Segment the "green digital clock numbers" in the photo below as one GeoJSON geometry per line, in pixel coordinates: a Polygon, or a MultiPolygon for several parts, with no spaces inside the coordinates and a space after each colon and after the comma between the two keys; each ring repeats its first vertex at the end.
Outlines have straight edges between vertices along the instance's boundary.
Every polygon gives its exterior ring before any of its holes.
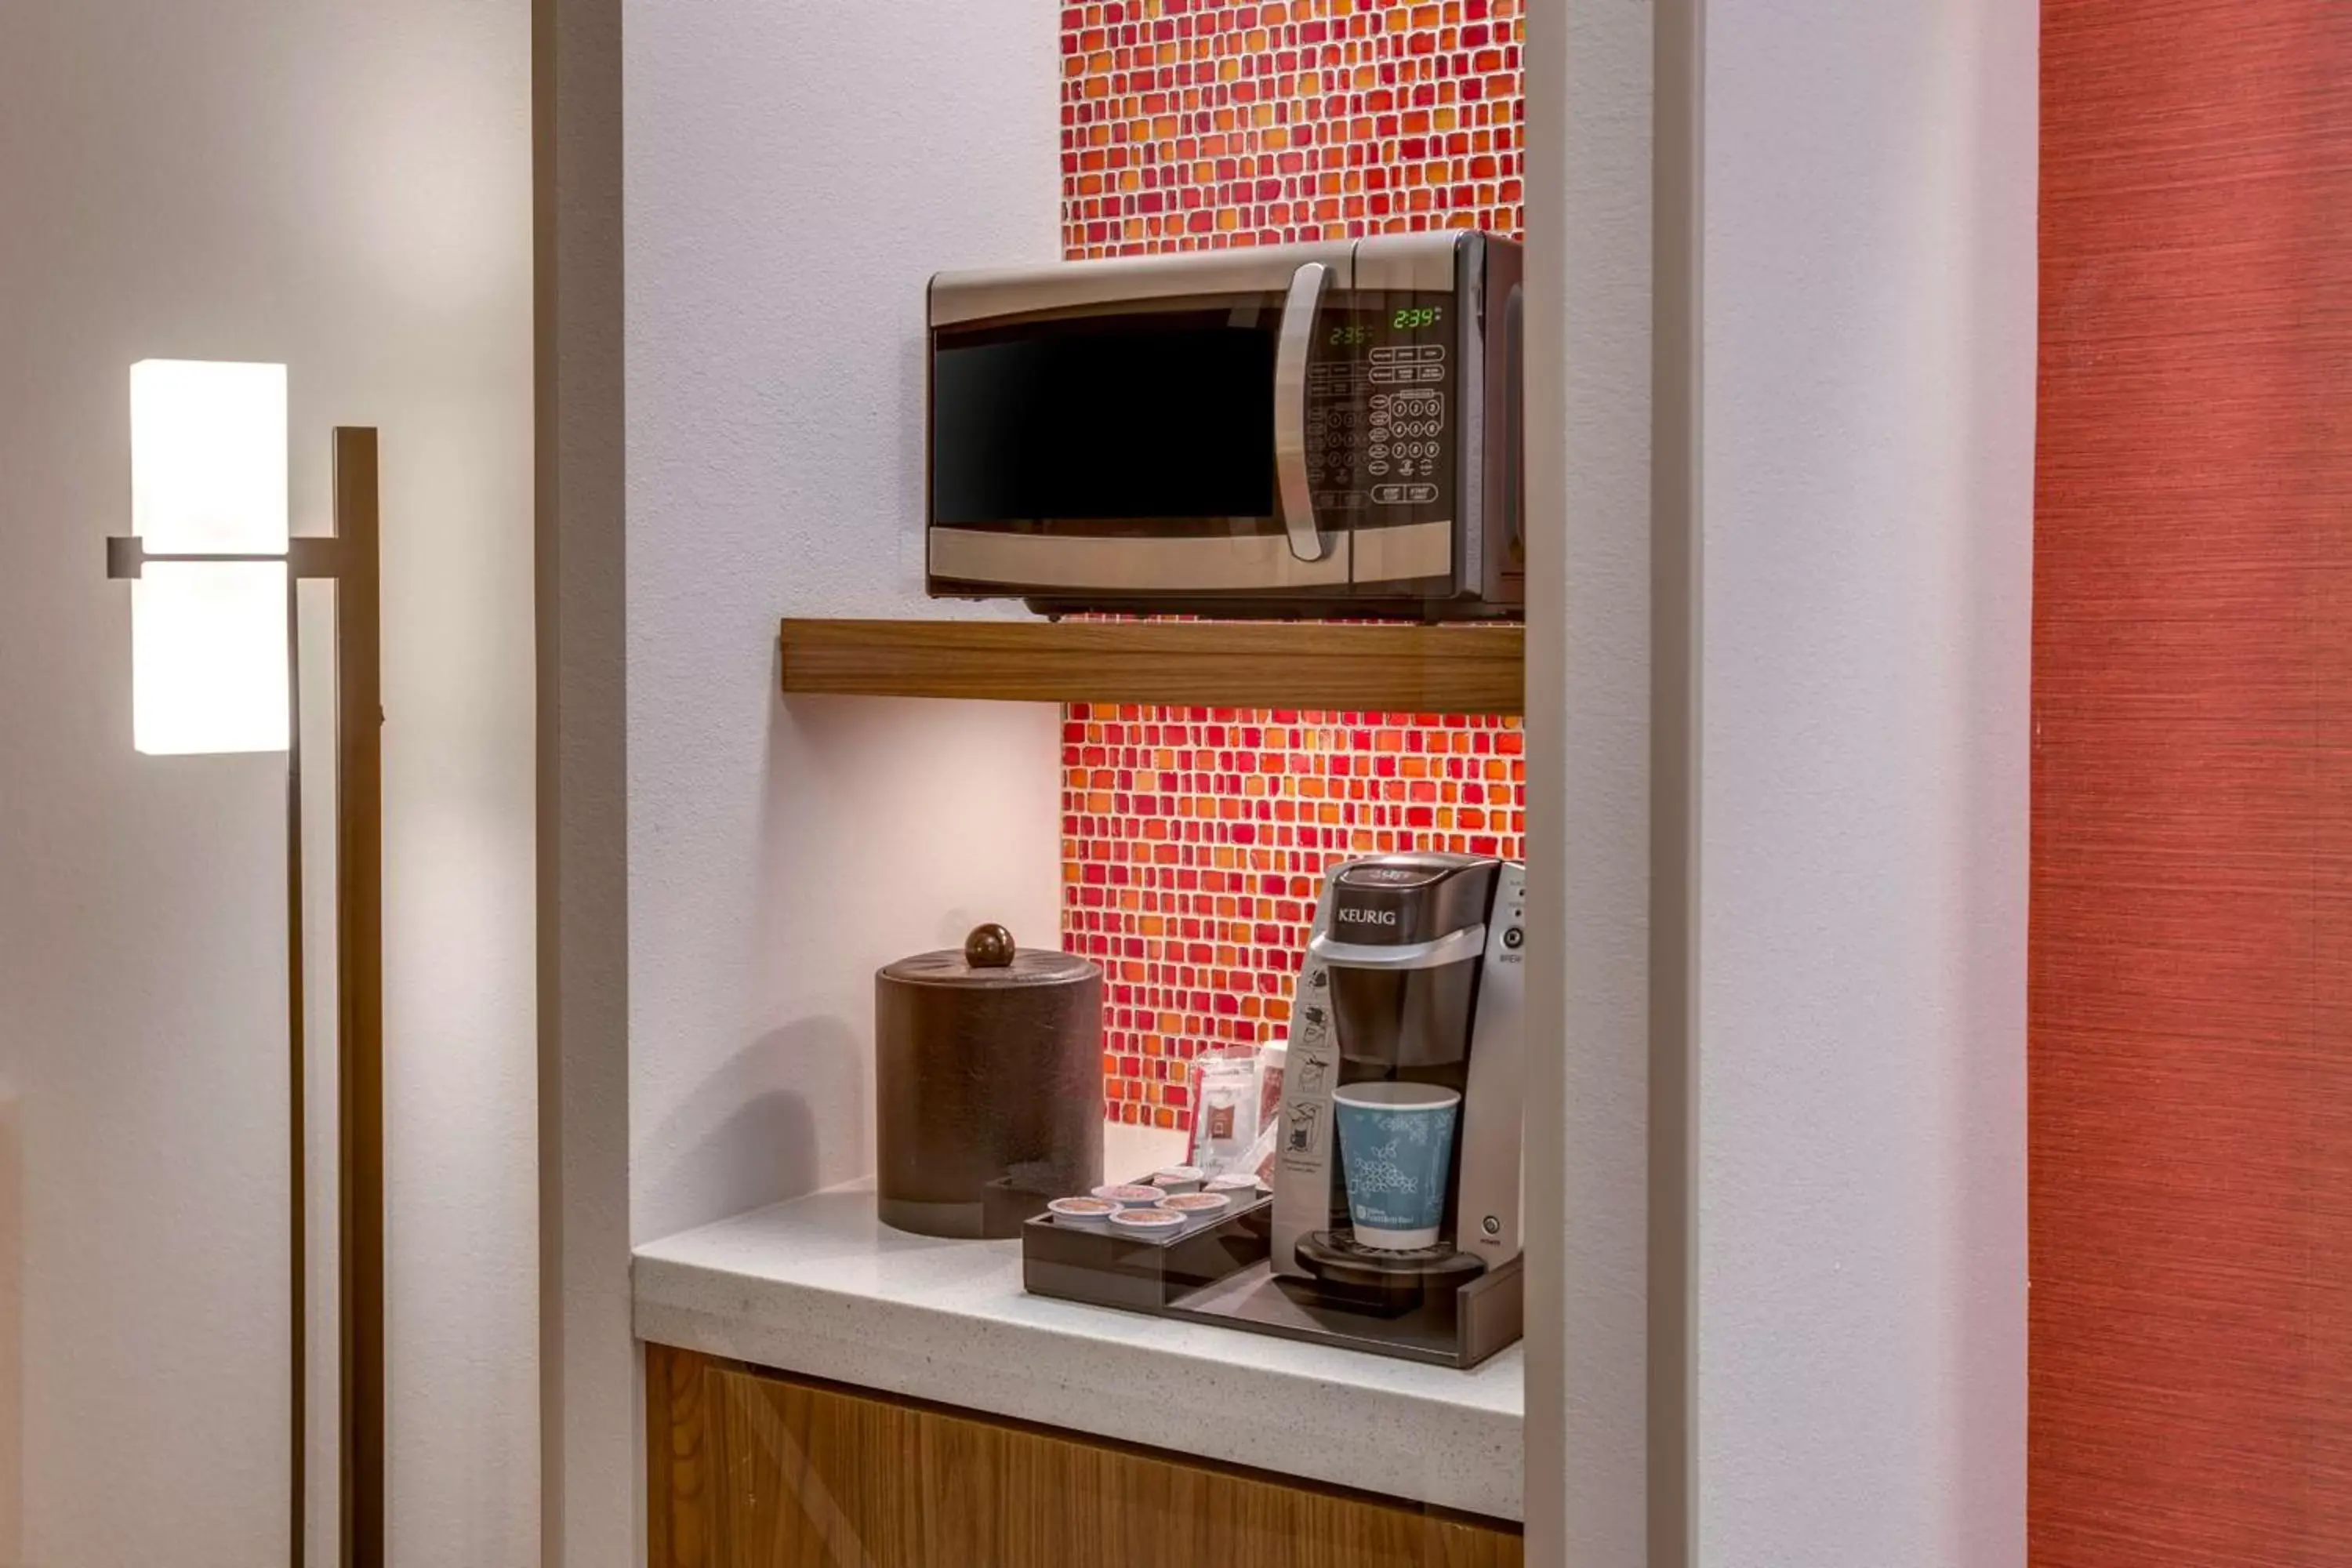
{"type": "MultiPolygon", "coordinates": [[[[1381,330],[1375,316],[1370,321],[1356,321],[1331,326],[1327,332],[1327,345],[1333,347],[1358,347],[1370,343],[1381,330]]],[[[1443,318],[1443,306],[1400,308],[1393,312],[1386,331],[1409,332],[1439,324],[1443,318]]]]}

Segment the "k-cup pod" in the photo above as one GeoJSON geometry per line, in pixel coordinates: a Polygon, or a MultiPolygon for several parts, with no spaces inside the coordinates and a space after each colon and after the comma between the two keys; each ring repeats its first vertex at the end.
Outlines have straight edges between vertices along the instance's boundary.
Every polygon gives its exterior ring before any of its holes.
{"type": "Polygon", "coordinates": [[[1180,1215],[1189,1222],[1197,1225],[1212,1224],[1232,1211],[1234,1201],[1228,1194],[1202,1192],[1171,1195],[1161,1200],[1158,1206],[1163,1210],[1180,1215]]]}
{"type": "Polygon", "coordinates": [[[1164,1239],[1182,1230],[1189,1224],[1184,1215],[1160,1207],[1123,1208],[1110,1216],[1110,1226],[1113,1231],[1141,1237],[1164,1239]]]}
{"type": "Polygon", "coordinates": [[[1055,1215],[1057,1224],[1078,1228],[1099,1230],[1107,1228],[1110,1216],[1119,1211],[1120,1205],[1111,1199],[1094,1196],[1070,1196],[1052,1200],[1047,1205],[1048,1211],[1055,1215]]]}
{"type": "Polygon", "coordinates": [[[1106,1184],[1093,1189],[1091,1196],[1108,1201],[1123,1208],[1150,1207],[1165,1195],[1164,1190],[1155,1186],[1141,1184],[1106,1184]]]}

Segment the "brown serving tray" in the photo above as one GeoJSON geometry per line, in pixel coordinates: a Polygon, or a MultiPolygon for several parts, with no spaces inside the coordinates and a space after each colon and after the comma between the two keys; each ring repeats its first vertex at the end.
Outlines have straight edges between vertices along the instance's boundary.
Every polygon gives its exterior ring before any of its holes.
{"type": "Polygon", "coordinates": [[[1162,1240],[1061,1225],[1050,1214],[1029,1220],[1022,1228],[1024,1289],[1035,1294],[1456,1368],[1473,1367],[1519,1340],[1523,1330],[1522,1260],[1516,1258],[1473,1279],[1442,1300],[1394,1316],[1367,1311],[1321,1295],[1306,1282],[1271,1275],[1271,1197],[1266,1196],[1208,1226],[1162,1240]]]}
{"type": "Polygon", "coordinates": [[[1265,1195],[1211,1224],[1162,1238],[1066,1225],[1049,1213],[1026,1221],[1022,1230],[1024,1288],[1032,1293],[1146,1312],[1160,1313],[1180,1298],[1265,1260],[1270,1253],[1271,1197],[1265,1195]]]}

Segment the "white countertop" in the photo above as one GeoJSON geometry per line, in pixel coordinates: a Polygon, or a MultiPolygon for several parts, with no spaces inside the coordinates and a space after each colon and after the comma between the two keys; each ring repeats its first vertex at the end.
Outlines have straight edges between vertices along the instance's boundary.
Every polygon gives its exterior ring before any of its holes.
{"type": "Polygon", "coordinates": [[[1507,1520],[1522,1518],[1523,1348],[1517,1345],[1468,1372],[1030,1295],[1024,1291],[1018,1241],[955,1241],[911,1236],[879,1225],[869,1183],[859,1183],[720,1222],[637,1248],[634,1271],[635,1330],[640,1339],[899,1394],[1507,1520]]]}

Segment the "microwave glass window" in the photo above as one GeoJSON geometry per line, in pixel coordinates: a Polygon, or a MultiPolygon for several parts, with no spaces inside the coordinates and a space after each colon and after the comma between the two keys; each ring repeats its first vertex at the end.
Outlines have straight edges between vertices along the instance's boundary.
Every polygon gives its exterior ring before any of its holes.
{"type": "Polygon", "coordinates": [[[933,363],[932,500],[935,522],[966,524],[1036,521],[1272,517],[1276,510],[1272,436],[1275,338],[1270,330],[1235,325],[1222,312],[1211,321],[1161,319],[1152,324],[995,331],[967,343],[942,337],[933,363]]]}

